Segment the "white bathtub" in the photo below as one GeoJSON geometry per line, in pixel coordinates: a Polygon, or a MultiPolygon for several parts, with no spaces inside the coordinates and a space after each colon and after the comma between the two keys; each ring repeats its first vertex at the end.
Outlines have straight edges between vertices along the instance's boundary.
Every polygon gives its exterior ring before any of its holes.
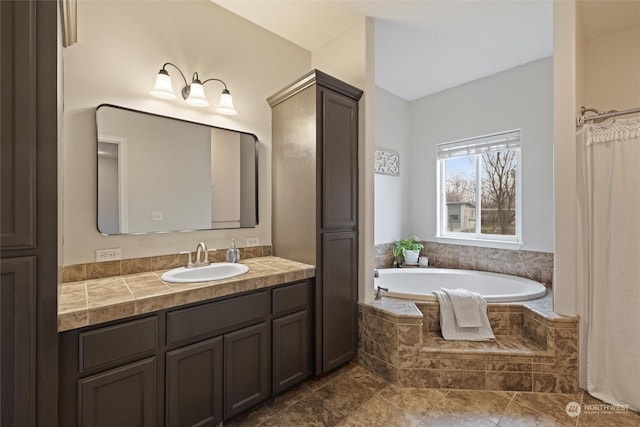
{"type": "Polygon", "coordinates": [[[462,288],[479,293],[489,302],[508,302],[528,300],[543,297],[546,293],[546,287],[541,283],[528,279],[504,274],[454,269],[426,268],[414,268],[408,269],[394,268],[378,269],[379,277],[374,279],[374,285],[390,289],[383,295],[391,297],[418,300],[436,301],[436,296],[431,292],[445,288],[453,289],[462,288]]]}

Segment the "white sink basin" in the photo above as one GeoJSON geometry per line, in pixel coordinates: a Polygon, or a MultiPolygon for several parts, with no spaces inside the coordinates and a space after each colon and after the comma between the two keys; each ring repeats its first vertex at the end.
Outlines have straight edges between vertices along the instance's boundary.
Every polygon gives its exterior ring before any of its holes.
{"type": "Polygon", "coordinates": [[[187,283],[204,282],[224,279],[240,275],[246,273],[249,269],[247,265],[235,263],[213,263],[207,266],[190,268],[184,267],[173,269],[162,274],[161,279],[167,282],[182,283],[187,283]]]}

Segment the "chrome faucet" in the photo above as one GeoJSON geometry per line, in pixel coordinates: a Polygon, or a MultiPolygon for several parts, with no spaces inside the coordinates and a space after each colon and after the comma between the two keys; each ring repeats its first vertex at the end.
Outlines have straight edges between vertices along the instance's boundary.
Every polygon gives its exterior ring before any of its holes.
{"type": "Polygon", "coordinates": [[[377,286],[377,290],[375,296],[375,300],[379,300],[382,299],[382,295],[381,291],[383,291],[388,292],[389,290],[388,288],[384,288],[379,286],[377,286]]]}
{"type": "Polygon", "coordinates": [[[189,251],[181,251],[180,254],[187,254],[188,258],[187,263],[185,267],[187,268],[191,268],[209,265],[210,263],[208,259],[208,250],[204,242],[198,242],[196,249],[196,257],[194,262],[192,258],[192,253],[189,251]]]}
{"type": "MultiPolygon", "coordinates": [[[[377,290],[376,289],[375,300],[379,300],[382,299],[382,295],[381,291],[383,291],[388,292],[388,288],[384,288],[380,286],[376,286],[377,290]]],[[[374,269],[374,279],[380,278],[379,277],[379,273],[378,269],[374,269]]]]}

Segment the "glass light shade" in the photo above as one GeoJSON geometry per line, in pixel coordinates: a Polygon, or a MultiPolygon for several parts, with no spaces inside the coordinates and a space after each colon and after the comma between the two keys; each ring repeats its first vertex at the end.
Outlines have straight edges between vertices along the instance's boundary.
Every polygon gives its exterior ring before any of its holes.
{"type": "Polygon", "coordinates": [[[154,96],[164,99],[176,99],[177,97],[174,93],[171,80],[169,74],[164,70],[160,70],[156,78],[155,86],[150,93],[154,96]]]}
{"type": "Polygon", "coordinates": [[[189,95],[185,102],[190,105],[195,106],[205,107],[209,105],[209,103],[205,96],[203,86],[200,82],[192,82],[190,87],[189,95]]]}
{"type": "Polygon", "coordinates": [[[216,110],[219,114],[230,115],[236,115],[237,113],[233,105],[232,97],[229,91],[226,89],[221,93],[219,104],[216,110]]]}

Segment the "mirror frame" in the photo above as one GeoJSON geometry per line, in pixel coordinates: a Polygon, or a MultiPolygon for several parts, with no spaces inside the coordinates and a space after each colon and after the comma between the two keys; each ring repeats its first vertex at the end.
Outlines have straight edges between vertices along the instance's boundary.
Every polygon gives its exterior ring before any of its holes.
{"type": "Polygon", "coordinates": [[[259,225],[259,140],[255,134],[248,132],[231,129],[194,121],[177,118],[121,106],[107,103],[104,103],[97,106],[95,112],[96,128],[95,126],[96,171],[96,228],[101,235],[106,236],[118,236],[174,233],[181,232],[208,231],[255,228],[259,225]],[[228,131],[234,132],[252,137],[255,142],[255,225],[247,227],[219,228],[211,228],[180,230],[176,230],[137,232],[132,232],[113,234],[105,234],[99,228],[99,204],[98,159],[99,138],[98,123],[98,110],[102,107],[110,107],[160,118],[172,120],[228,131]]]}

